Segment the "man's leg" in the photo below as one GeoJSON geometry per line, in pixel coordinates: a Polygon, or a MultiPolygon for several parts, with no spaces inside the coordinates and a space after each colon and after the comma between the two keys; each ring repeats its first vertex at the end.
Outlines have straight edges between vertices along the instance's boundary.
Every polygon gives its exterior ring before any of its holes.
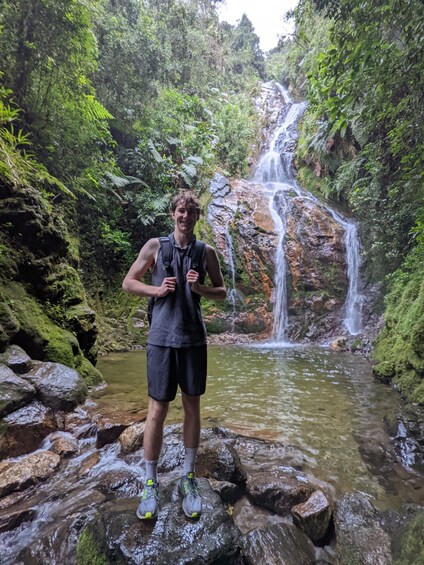
{"type": "Polygon", "coordinates": [[[150,397],[149,396],[148,414],[147,416],[143,442],[145,459],[147,461],[158,461],[162,447],[163,435],[163,428],[169,405],[169,402],[160,402],[150,397]]]}
{"type": "Polygon", "coordinates": [[[195,461],[199,444],[200,432],[200,396],[190,396],[183,393],[182,398],[184,413],[184,417],[183,434],[185,450],[185,457],[183,475],[178,486],[183,496],[183,510],[186,515],[191,518],[198,518],[202,511],[202,503],[200,494],[194,474],[195,461]]]}
{"type": "Polygon", "coordinates": [[[149,396],[149,404],[143,442],[146,470],[146,480],[140,503],[137,510],[137,516],[141,519],[151,519],[156,517],[159,509],[159,501],[157,477],[157,465],[161,450],[163,438],[163,426],[168,411],[169,403],[156,401],[149,396]]]}

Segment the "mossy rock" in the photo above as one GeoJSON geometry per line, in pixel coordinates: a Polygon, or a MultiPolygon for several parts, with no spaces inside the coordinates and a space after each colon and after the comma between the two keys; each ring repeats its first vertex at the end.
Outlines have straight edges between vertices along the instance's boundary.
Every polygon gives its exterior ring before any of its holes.
{"type": "Polygon", "coordinates": [[[28,294],[23,287],[17,283],[13,282],[0,290],[6,300],[9,304],[19,328],[13,338],[14,343],[22,347],[31,358],[43,361],[57,362],[72,368],[78,368],[83,376],[89,379],[90,383],[99,382],[99,372],[84,358],[77,339],[72,333],[57,326],[49,319],[35,299],[28,294]]]}
{"type": "Polygon", "coordinates": [[[74,267],[65,262],[56,265],[54,271],[47,277],[46,282],[45,295],[54,302],[60,302],[65,307],[67,307],[85,302],[86,298],[85,291],[78,273],[74,267]]]}
{"type": "Polygon", "coordinates": [[[99,370],[86,358],[82,355],[78,357],[76,363],[76,369],[84,379],[88,386],[93,386],[99,384],[103,381],[103,377],[99,370]]]}
{"type": "Polygon", "coordinates": [[[395,561],[393,565],[422,565],[424,562],[424,539],[423,535],[424,529],[424,511],[407,523],[401,541],[401,551],[400,558],[395,561]]]}
{"type": "Polygon", "coordinates": [[[20,328],[20,325],[17,319],[9,305],[5,299],[4,295],[0,291],[0,351],[4,351],[4,350],[10,342],[13,337],[17,334],[20,328]]]}
{"type": "Polygon", "coordinates": [[[85,528],[78,539],[77,546],[77,556],[79,565],[108,565],[110,562],[106,555],[102,551],[99,543],[95,539],[91,531],[85,528]]]}

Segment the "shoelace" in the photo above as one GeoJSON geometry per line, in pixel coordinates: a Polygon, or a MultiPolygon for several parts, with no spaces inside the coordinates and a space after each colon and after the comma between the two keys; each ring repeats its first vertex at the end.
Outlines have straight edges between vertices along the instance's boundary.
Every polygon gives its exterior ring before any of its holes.
{"type": "Polygon", "coordinates": [[[191,494],[198,496],[200,495],[199,490],[196,479],[192,476],[188,476],[186,480],[183,483],[183,488],[186,495],[191,494]]]}
{"type": "Polygon", "coordinates": [[[146,500],[150,498],[157,498],[158,494],[157,493],[157,489],[156,485],[153,480],[149,479],[147,482],[142,494],[142,501],[146,500]]]}

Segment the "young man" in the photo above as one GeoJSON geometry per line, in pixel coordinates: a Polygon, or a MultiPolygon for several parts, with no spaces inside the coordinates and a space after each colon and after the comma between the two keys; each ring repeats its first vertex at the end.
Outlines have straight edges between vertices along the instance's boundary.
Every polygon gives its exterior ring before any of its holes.
{"type": "Polygon", "coordinates": [[[200,437],[200,397],[206,390],[206,333],[200,306],[200,297],[220,300],[226,298],[226,291],[216,252],[213,247],[205,244],[201,261],[197,269],[192,268],[193,256],[197,247],[194,228],[200,214],[200,203],[190,191],[182,191],[172,200],[172,215],[174,222],[174,232],[170,235],[172,260],[171,265],[164,263],[164,252],[158,238],[151,239],[144,245],[121,285],[125,291],[138,296],[152,297],[154,301],[147,350],[147,371],[149,402],[144,438],[144,450],[146,469],[146,480],[137,514],[140,519],[156,518],[159,509],[158,496],[157,465],[161,450],[163,437],[163,427],[170,401],[175,399],[178,384],[181,390],[184,413],[183,435],[185,448],[185,457],[183,473],[179,483],[179,489],[183,497],[183,510],[188,517],[196,518],[201,515],[202,503],[194,472],[195,461],[200,437]],[[152,268],[152,285],[141,282],[142,277],[152,268]],[[209,276],[211,284],[205,286],[204,281],[206,272],[209,276]]]}

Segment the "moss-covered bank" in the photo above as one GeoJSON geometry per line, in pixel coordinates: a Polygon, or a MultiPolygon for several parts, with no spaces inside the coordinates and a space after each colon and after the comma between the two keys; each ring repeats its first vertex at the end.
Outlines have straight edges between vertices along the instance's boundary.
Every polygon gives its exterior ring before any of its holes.
{"type": "Polygon", "coordinates": [[[424,260],[423,254],[417,247],[409,256],[403,269],[395,273],[390,292],[386,295],[385,325],[383,330],[376,342],[373,357],[377,363],[373,370],[377,377],[387,382],[393,383],[407,400],[424,405],[424,260]]]}
{"type": "Polygon", "coordinates": [[[0,196],[0,313],[0,352],[10,344],[18,344],[34,359],[58,362],[78,370],[90,385],[102,381],[101,373],[94,367],[97,354],[96,346],[97,330],[95,312],[88,306],[85,291],[79,275],[79,260],[76,242],[71,236],[59,210],[52,207],[39,190],[27,185],[16,185],[2,184],[0,196]]]}

